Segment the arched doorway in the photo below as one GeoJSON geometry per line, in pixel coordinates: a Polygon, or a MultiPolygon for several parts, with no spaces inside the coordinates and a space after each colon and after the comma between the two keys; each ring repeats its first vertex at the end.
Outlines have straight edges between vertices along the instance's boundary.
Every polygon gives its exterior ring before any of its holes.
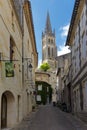
{"type": "Polygon", "coordinates": [[[1,128],[13,127],[11,126],[13,125],[15,121],[14,116],[15,118],[15,112],[14,114],[15,108],[15,107],[14,103],[15,105],[14,98],[13,94],[9,91],[5,91],[2,95],[1,100],[1,128]]]}
{"type": "Polygon", "coordinates": [[[2,109],[1,114],[1,128],[3,128],[7,127],[7,98],[5,94],[2,95],[1,106],[1,111],[2,109]]]}

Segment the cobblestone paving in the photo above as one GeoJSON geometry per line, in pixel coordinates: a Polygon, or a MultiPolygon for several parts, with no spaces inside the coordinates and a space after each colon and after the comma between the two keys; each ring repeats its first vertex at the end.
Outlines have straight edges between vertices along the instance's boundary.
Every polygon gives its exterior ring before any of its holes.
{"type": "Polygon", "coordinates": [[[11,130],[87,130],[87,125],[80,120],[75,117],[72,115],[68,113],[63,112],[56,107],[54,107],[51,105],[47,105],[45,106],[40,106],[40,108],[34,112],[29,116],[24,119],[24,121],[22,121],[22,123],[13,129],[11,130]]]}

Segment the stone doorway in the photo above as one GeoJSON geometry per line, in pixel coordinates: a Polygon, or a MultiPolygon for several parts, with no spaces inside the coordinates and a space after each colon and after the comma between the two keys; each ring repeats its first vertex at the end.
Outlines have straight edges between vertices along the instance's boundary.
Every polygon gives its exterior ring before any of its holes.
{"type": "Polygon", "coordinates": [[[15,102],[14,97],[12,93],[10,91],[6,91],[2,94],[1,101],[1,128],[5,128],[10,127],[8,128],[12,127],[15,121],[14,116],[15,118],[15,104],[14,106],[15,102]]]}
{"type": "Polygon", "coordinates": [[[2,95],[1,106],[1,111],[2,109],[1,114],[1,128],[6,128],[7,126],[7,98],[5,94],[2,95]]]}

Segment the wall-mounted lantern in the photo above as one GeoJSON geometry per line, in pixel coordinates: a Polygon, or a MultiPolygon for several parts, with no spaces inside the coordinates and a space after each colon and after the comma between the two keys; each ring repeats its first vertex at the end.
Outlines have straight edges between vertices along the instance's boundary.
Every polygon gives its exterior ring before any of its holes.
{"type": "Polygon", "coordinates": [[[33,68],[32,64],[30,63],[28,67],[29,67],[29,71],[32,72],[32,68],[33,68]]]}

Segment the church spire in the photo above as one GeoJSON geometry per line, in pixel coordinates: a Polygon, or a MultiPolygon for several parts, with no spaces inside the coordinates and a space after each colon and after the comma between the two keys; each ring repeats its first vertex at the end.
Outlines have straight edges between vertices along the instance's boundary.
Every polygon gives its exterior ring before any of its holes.
{"type": "Polygon", "coordinates": [[[52,33],[52,30],[50,20],[49,12],[47,12],[47,16],[45,29],[45,33],[52,33]]]}

